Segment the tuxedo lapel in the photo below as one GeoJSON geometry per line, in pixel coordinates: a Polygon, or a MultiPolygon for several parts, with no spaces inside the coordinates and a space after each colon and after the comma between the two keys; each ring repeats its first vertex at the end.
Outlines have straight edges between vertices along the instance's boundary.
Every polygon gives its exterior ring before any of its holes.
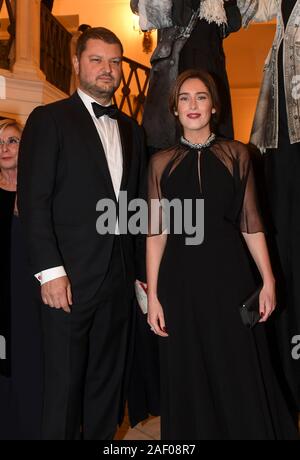
{"type": "Polygon", "coordinates": [[[95,125],[87,109],[76,92],[69,99],[73,107],[75,129],[79,129],[82,133],[84,138],[83,142],[87,145],[87,147],[99,168],[99,171],[102,175],[106,189],[107,189],[108,197],[116,201],[116,198],[110,173],[106,157],[103,146],[95,125]]]}
{"type": "Polygon", "coordinates": [[[121,184],[120,190],[126,190],[128,182],[130,168],[132,155],[133,143],[133,136],[131,124],[128,121],[121,113],[118,119],[118,123],[120,135],[122,149],[123,161],[123,172],[121,184]]]}

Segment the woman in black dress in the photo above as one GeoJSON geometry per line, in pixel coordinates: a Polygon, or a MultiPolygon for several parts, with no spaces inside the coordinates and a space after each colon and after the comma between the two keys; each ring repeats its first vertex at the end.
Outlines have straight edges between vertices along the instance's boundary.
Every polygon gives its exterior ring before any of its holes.
{"type": "Polygon", "coordinates": [[[178,78],[171,96],[170,106],[183,128],[183,135],[179,144],[172,148],[157,153],[151,158],[149,177],[149,200],[192,200],[194,215],[196,199],[204,199],[204,241],[197,245],[188,245],[186,239],[192,236],[187,232],[177,233],[178,221],[171,218],[168,227],[164,218],[165,207],[151,210],[150,232],[147,241],[148,321],[155,333],[160,336],[162,438],[170,440],[262,440],[297,439],[296,430],[273,374],[267,351],[263,324],[275,308],[275,286],[256,198],[252,166],[246,146],[240,143],[216,138],[211,129],[211,121],[220,113],[216,85],[209,75],[198,71],[187,71],[178,78]],[[260,323],[252,330],[247,329],[241,321],[239,306],[256,288],[244,242],[246,244],[261,274],[263,285],[260,295],[260,323]]]}
{"type": "Polygon", "coordinates": [[[36,288],[37,282],[30,273],[28,268],[24,242],[16,207],[16,188],[18,152],[21,133],[21,127],[14,120],[2,120],[0,126],[0,217],[1,255],[0,262],[1,266],[0,291],[0,335],[6,339],[6,359],[0,361],[0,440],[27,440],[40,438],[40,419],[42,403],[41,358],[41,350],[39,316],[39,301],[36,288]]]}

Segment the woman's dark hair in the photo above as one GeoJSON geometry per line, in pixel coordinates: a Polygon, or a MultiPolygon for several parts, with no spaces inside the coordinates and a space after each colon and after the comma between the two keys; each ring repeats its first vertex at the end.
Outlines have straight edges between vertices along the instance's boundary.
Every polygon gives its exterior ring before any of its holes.
{"type": "Polygon", "coordinates": [[[82,53],[85,51],[88,40],[92,39],[96,39],[101,40],[109,44],[115,44],[119,45],[123,55],[123,47],[121,42],[117,36],[113,32],[108,29],[101,27],[95,28],[89,28],[84,31],[78,39],[76,49],[76,55],[79,60],[82,53]]]}
{"type": "Polygon", "coordinates": [[[185,71],[178,76],[174,84],[170,94],[169,101],[169,108],[172,114],[177,110],[180,91],[183,84],[189,79],[197,79],[201,81],[206,87],[210,96],[212,101],[213,107],[216,111],[212,116],[211,121],[214,126],[216,126],[219,120],[221,109],[221,105],[219,96],[216,84],[212,76],[206,71],[200,70],[191,69],[185,71]]]}

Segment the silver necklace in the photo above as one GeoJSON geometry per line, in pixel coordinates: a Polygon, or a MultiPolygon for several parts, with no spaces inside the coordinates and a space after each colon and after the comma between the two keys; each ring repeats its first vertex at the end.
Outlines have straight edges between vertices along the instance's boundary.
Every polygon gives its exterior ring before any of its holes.
{"type": "Polygon", "coordinates": [[[189,141],[181,135],[181,143],[189,147],[190,148],[200,150],[204,148],[209,147],[214,140],[215,140],[216,136],[214,133],[211,133],[211,134],[208,138],[204,143],[198,143],[195,144],[189,141]]]}

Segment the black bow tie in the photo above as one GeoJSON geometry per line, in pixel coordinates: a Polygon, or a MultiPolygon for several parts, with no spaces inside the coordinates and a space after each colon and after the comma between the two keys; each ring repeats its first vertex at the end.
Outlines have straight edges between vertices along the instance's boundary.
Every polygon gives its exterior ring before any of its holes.
{"type": "Polygon", "coordinates": [[[117,119],[118,117],[119,112],[118,108],[115,104],[108,106],[103,106],[95,102],[93,102],[92,105],[95,116],[98,118],[102,117],[103,115],[107,115],[111,118],[113,119],[117,119]]]}

